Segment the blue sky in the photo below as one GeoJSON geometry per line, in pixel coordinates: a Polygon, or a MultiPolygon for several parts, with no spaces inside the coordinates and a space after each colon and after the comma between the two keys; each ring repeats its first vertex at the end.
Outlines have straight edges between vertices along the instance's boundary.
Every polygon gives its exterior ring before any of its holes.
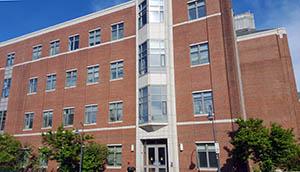
{"type": "MultiPolygon", "coordinates": [[[[0,42],[6,40],[19,36],[56,24],[78,17],[124,2],[129,0],[15,0],[0,0],[0,42]]],[[[289,42],[291,50],[298,88],[300,91],[300,34],[298,30],[300,30],[300,0],[233,0],[235,13],[239,13],[249,11],[255,13],[257,28],[261,29],[266,28],[286,27],[289,37],[289,42]]]]}

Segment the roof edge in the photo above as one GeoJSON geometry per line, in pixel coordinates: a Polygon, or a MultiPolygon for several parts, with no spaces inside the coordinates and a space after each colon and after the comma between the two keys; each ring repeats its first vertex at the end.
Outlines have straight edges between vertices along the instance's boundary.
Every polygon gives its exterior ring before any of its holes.
{"type": "Polygon", "coordinates": [[[257,38],[264,37],[272,35],[279,35],[281,37],[285,34],[286,36],[287,32],[286,29],[282,27],[283,28],[279,28],[265,31],[260,32],[252,33],[246,35],[238,36],[237,39],[238,42],[244,41],[257,38]]]}
{"type": "Polygon", "coordinates": [[[2,47],[15,43],[34,37],[57,30],[70,26],[87,21],[95,18],[109,14],[117,11],[131,7],[135,5],[135,1],[131,0],[130,1],[117,5],[98,11],[84,16],[80,17],[61,23],[55,25],[30,33],[14,38],[10,39],[6,41],[0,42],[0,47],[2,47]]]}

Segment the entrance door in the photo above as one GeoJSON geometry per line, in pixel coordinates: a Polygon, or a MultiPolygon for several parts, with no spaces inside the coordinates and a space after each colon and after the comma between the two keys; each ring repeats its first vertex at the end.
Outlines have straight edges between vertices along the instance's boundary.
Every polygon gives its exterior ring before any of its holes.
{"type": "Polygon", "coordinates": [[[146,172],[167,172],[167,158],[166,145],[146,145],[146,155],[144,161],[145,161],[144,170],[146,172]]]}

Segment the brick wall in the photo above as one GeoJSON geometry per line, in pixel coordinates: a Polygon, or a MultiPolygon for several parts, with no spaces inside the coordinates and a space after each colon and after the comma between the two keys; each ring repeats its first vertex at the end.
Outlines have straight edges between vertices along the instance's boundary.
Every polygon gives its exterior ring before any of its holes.
{"type": "Polygon", "coordinates": [[[295,81],[287,39],[287,34],[282,37],[275,35],[261,37],[238,42],[241,66],[245,100],[246,107],[246,111],[248,118],[260,118],[266,121],[267,124],[274,122],[278,123],[288,128],[294,128],[296,134],[298,133],[297,128],[297,120],[300,114],[296,114],[296,108],[298,103],[296,93],[296,88],[295,81]]]}

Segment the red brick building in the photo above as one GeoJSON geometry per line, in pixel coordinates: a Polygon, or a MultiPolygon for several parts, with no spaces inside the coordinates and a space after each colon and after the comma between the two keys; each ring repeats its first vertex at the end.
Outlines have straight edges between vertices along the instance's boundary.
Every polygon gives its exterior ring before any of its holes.
{"type": "MultiPolygon", "coordinates": [[[[220,162],[222,167],[228,157],[225,147],[230,147],[228,132],[232,131],[234,121],[239,118],[259,117],[271,122],[278,122],[287,127],[292,127],[298,132],[300,106],[298,101],[286,34],[283,29],[260,32],[247,32],[236,37],[233,25],[231,2],[226,0],[135,0],[26,35],[0,43],[0,83],[3,87],[0,105],[1,130],[12,134],[24,143],[29,143],[37,147],[41,144],[41,132],[52,130],[63,124],[66,129],[82,128],[81,123],[84,123],[84,132],[94,135],[96,141],[108,145],[111,152],[108,161],[108,171],[125,171],[129,163],[137,168],[137,172],[160,172],[217,171],[217,163],[216,152],[220,152],[220,162]],[[212,123],[207,117],[214,114],[217,145],[214,141],[212,123]]],[[[48,171],[55,170],[57,165],[53,162],[48,162],[48,171]]]]}

